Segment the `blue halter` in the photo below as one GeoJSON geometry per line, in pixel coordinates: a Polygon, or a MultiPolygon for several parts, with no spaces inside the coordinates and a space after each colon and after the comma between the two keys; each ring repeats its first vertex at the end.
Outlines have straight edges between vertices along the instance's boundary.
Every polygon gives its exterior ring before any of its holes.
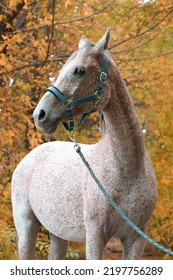
{"type": "Polygon", "coordinates": [[[45,91],[47,92],[48,91],[58,98],[65,107],[67,112],[67,115],[69,123],[65,122],[63,122],[63,124],[66,130],[69,132],[73,131],[75,127],[75,129],[77,129],[86,116],[96,111],[95,109],[87,113],[84,113],[79,121],[76,126],[74,126],[74,119],[72,112],[72,109],[76,106],[80,104],[87,103],[91,101],[97,100],[99,99],[104,86],[105,81],[106,82],[107,75],[106,71],[107,73],[108,58],[105,52],[103,54],[104,59],[102,69],[100,76],[100,79],[97,90],[92,94],[88,96],[72,101],[67,100],[57,88],[53,86],[51,86],[45,91]]]}

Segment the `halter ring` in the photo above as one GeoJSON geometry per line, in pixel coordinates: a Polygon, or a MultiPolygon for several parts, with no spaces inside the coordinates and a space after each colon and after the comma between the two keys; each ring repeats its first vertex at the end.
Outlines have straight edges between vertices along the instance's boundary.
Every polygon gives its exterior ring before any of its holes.
{"type": "Polygon", "coordinates": [[[73,105],[69,100],[68,102],[64,104],[64,105],[66,109],[67,110],[71,110],[74,106],[73,105]]]}
{"type": "Polygon", "coordinates": [[[106,81],[107,75],[106,73],[102,71],[100,75],[100,81],[103,83],[107,82],[106,81]]]}

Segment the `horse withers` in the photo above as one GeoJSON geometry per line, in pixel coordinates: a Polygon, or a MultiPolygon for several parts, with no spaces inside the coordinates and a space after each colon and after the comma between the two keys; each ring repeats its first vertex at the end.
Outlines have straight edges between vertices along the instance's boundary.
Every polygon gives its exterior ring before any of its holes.
{"type": "MultiPolygon", "coordinates": [[[[145,146],[143,135],[132,100],[125,84],[108,50],[110,31],[109,29],[96,45],[90,44],[84,36],[80,41],[77,50],[72,54],[63,67],[53,87],[49,88],[39,102],[34,112],[34,119],[36,127],[47,134],[54,133],[59,123],[67,124],[67,120],[71,118],[72,124],[75,116],[80,115],[97,110],[101,112],[102,123],[104,127],[104,132],[99,142],[93,145],[81,144],[82,152],[107,192],[125,213],[139,228],[145,232],[156,202],[157,192],[156,181],[151,162],[145,146]]],[[[20,259],[34,259],[36,237],[41,225],[49,230],[51,243],[49,255],[49,259],[64,259],[68,249],[68,241],[86,242],[86,259],[101,259],[103,250],[106,244],[113,236],[121,240],[123,248],[122,259],[140,259],[145,246],[145,241],[128,226],[108,202],[94,181],[77,153],[73,149],[74,143],[56,141],[43,144],[31,151],[19,164],[14,172],[12,180],[12,202],[14,219],[18,240],[17,246],[20,259]]]]}

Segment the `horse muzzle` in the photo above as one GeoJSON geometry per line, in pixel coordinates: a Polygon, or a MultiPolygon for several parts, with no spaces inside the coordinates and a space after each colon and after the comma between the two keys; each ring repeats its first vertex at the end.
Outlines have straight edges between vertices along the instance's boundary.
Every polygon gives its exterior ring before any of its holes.
{"type": "Polygon", "coordinates": [[[33,113],[34,122],[36,127],[40,130],[47,134],[51,134],[55,132],[59,123],[63,121],[63,117],[65,114],[65,110],[61,103],[53,96],[48,91],[42,98],[35,109],[33,113]]]}

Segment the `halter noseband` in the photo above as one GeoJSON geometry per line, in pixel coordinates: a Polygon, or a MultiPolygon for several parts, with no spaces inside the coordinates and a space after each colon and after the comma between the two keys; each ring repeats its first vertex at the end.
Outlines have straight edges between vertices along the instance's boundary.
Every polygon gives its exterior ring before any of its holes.
{"type": "MultiPolygon", "coordinates": [[[[72,113],[72,109],[76,106],[80,104],[87,103],[94,100],[98,100],[99,99],[104,86],[105,81],[106,82],[107,75],[106,71],[107,73],[108,58],[105,52],[103,54],[104,59],[102,68],[100,76],[100,79],[97,90],[92,94],[88,96],[72,101],[67,100],[57,88],[53,86],[50,86],[46,91],[47,93],[47,91],[51,92],[54,96],[58,98],[65,107],[67,112],[67,118],[68,116],[69,125],[67,122],[63,122],[63,124],[65,128],[68,132],[70,132],[74,130],[74,118],[72,113]]],[[[94,109],[87,113],[84,113],[79,121],[75,127],[75,129],[77,129],[86,116],[96,111],[95,109],[94,109]]]]}

